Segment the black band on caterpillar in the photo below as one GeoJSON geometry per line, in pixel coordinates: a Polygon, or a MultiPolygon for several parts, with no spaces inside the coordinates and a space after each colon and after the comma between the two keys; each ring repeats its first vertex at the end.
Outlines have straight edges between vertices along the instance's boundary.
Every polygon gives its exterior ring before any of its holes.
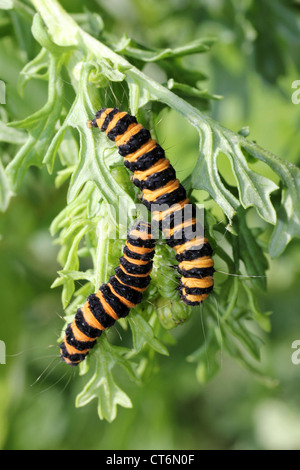
{"type": "Polygon", "coordinates": [[[113,326],[118,319],[125,317],[129,314],[130,309],[142,301],[142,294],[150,283],[150,273],[152,269],[152,260],[154,255],[155,245],[151,232],[151,224],[144,222],[140,222],[129,230],[123,256],[120,259],[120,266],[115,269],[115,275],[110,278],[107,284],[103,284],[95,294],[91,294],[83,306],[77,310],[74,320],[66,327],[64,339],[60,346],[60,353],[62,360],[73,367],[83,361],[90,350],[94,346],[104,330],[113,326]]]}
{"type": "Polygon", "coordinates": [[[129,259],[124,256],[120,258],[120,266],[124,267],[125,270],[130,274],[144,275],[150,273],[152,269],[153,263],[152,261],[144,265],[138,265],[130,261],[132,260],[129,259]]]}
{"type": "MultiPolygon", "coordinates": [[[[133,174],[132,181],[142,192],[142,201],[149,210],[155,209],[153,213],[153,219],[166,236],[166,243],[176,251],[176,258],[179,263],[178,271],[181,276],[181,280],[179,288],[181,298],[187,305],[198,305],[206,298],[213,288],[213,275],[214,271],[211,246],[206,238],[193,235],[196,224],[196,209],[187,198],[185,189],[176,178],[176,173],[159,144],[152,138],[149,131],[136,121],[135,117],[116,108],[102,108],[96,115],[94,120],[89,123],[90,127],[97,127],[106,133],[109,139],[114,140],[119,152],[124,158],[124,164],[133,174]],[[192,206],[191,214],[186,217],[184,210],[188,206],[192,206]]],[[[126,251],[120,264],[130,273],[130,266],[127,266],[128,259],[126,251]]]]}
{"type": "Polygon", "coordinates": [[[130,137],[126,143],[118,146],[118,150],[121,156],[125,157],[126,156],[127,156],[133,152],[138,151],[142,145],[148,142],[148,141],[151,137],[150,132],[146,129],[142,127],[136,134],[130,136],[130,137]]]}
{"type": "MultiPolygon", "coordinates": [[[[135,185],[142,190],[147,189],[152,191],[159,188],[163,185],[163,186],[172,181],[176,178],[176,174],[174,168],[170,164],[161,169],[163,165],[159,165],[160,161],[158,161],[157,168],[156,172],[152,173],[148,176],[149,171],[135,172],[134,176],[132,180],[135,185]]],[[[165,158],[164,160],[168,162],[165,158]]]]}
{"type": "Polygon", "coordinates": [[[133,172],[140,171],[145,171],[152,167],[156,163],[163,158],[165,158],[165,153],[158,143],[152,150],[148,151],[140,156],[137,160],[133,160],[128,157],[124,157],[124,164],[129,170],[133,172]]]}

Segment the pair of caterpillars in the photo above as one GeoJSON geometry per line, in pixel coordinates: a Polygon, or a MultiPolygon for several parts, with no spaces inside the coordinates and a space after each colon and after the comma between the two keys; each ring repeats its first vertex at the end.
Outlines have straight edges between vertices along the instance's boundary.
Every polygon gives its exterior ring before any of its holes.
{"type": "MultiPolygon", "coordinates": [[[[151,137],[150,132],[137,122],[136,118],[116,108],[104,108],[97,112],[95,118],[89,122],[89,127],[96,127],[105,132],[108,138],[115,142],[120,155],[124,157],[124,164],[133,173],[132,182],[141,190],[143,203],[152,213],[153,221],[165,235],[166,243],[175,250],[180,278],[179,291],[181,300],[188,305],[199,305],[213,289],[213,275],[214,271],[211,246],[203,234],[197,234],[196,208],[187,197],[185,189],[177,178],[174,169],[161,146],[151,137]],[[191,209],[187,214],[187,205],[191,209]]],[[[129,232],[119,267],[115,269],[115,275],[111,277],[108,283],[101,286],[96,294],[89,296],[83,307],[78,310],[72,323],[67,326],[61,348],[61,357],[67,364],[76,365],[84,359],[104,330],[110,327],[120,318],[127,316],[130,310],[142,301],[142,294],[149,284],[155,248],[155,241],[151,232],[151,224],[141,221],[134,226],[129,232]]]]}

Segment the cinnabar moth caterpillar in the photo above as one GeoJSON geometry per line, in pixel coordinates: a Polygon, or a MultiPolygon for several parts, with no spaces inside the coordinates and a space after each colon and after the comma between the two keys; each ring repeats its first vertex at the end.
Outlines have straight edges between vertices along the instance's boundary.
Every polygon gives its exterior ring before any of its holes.
{"type": "Polygon", "coordinates": [[[96,293],[89,296],[83,307],[78,309],[74,319],[67,327],[65,331],[64,339],[60,346],[60,354],[63,361],[70,365],[75,366],[84,360],[90,349],[94,346],[104,330],[114,325],[115,321],[128,315],[130,310],[142,301],[142,294],[147,288],[150,282],[150,273],[152,269],[155,243],[151,233],[151,224],[141,221],[128,231],[128,235],[119,266],[115,270],[115,275],[110,278],[107,284],[103,284],[96,293]]]}
{"type": "Polygon", "coordinates": [[[96,113],[94,120],[88,122],[90,127],[96,127],[105,132],[108,138],[116,143],[120,155],[124,157],[124,164],[133,174],[132,181],[142,191],[142,201],[149,210],[153,210],[153,220],[166,235],[166,243],[176,251],[176,258],[179,263],[178,270],[181,277],[179,288],[181,298],[187,305],[199,305],[213,289],[214,282],[213,278],[214,266],[211,247],[208,240],[202,236],[188,235],[195,232],[196,222],[196,208],[187,197],[185,189],[177,178],[175,171],[169,160],[165,157],[165,153],[161,146],[151,137],[150,132],[137,122],[136,118],[116,108],[103,108],[96,113]],[[187,218],[185,209],[188,205],[192,210],[187,218]]]}

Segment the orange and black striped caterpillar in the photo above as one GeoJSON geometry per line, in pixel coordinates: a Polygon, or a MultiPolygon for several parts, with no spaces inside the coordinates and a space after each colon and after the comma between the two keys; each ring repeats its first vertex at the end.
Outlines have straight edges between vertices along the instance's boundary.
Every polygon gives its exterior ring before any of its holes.
{"type": "Polygon", "coordinates": [[[183,302],[189,305],[199,305],[213,289],[214,282],[213,278],[214,264],[212,257],[212,249],[208,240],[202,235],[196,235],[197,229],[196,208],[187,197],[185,189],[176,176],[175,170],[166,157],[163,148],[151,136],[150,132],[137,122],[135,117],[116,108],[103,108],[96,113],[95,118],[88,123],[90,127],[96,127],[105,132],[108,138],[116,143],[119,154],[124,157],[124,164],[133,174],[132,181],[142,192],[142,201],[148,209],[152,211],[152,221],[157,223],[166,236],[166,243],[176,251],[176,258],[179,263],[178,270],[181,277],[179,288],[181,298],[183,302]],[[186,210],[188,206],[190,210],[188,216],[186,210]]]}
{"type": "Polygon", "coordinates": [[[74,319],[66,328],[63,341],[60,346],[60,354],[63,361],[70,365],[75,366],[84,360],[90,349],[94,347],[103,330],[110,328],[119,319],[127,316],[130,310],[142,301],[142,297],[150,282],[150,274],[152,269],[155,243],[151,233],[151,224],[141,221],[128,231],[128,235],[119,266],[115,270],[115,275],[110,278],[107,284],[103,284],[96,293],[89,296],[83,307],[78,309],[74,319]]]}

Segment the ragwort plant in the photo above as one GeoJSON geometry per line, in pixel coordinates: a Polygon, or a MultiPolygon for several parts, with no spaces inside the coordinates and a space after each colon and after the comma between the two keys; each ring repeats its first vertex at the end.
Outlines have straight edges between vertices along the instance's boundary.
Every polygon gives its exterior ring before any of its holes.
{"type": "MultiPolygon", "coordinates": [[[[18,145],[18,150],[6,166],[2,162],[0,166],[0,202],[2,212],[8,208],[10,199],[17,193],[29,168],[46,166],[50,173],[56,171],[56,187],[68,184],[66,205],[53,221],[50,228],[51,234],[60,248],[58,258],[61,268],[52,287],[61,289],[66,323],[71,321],[78,307],[109,278],[117,264],[124,244],[118,232],[122,216],[125,226],[130,226],[139,215],[136,210],[139,199],[115,146],[101,132],[91,132],[86,123],[103,106],[119,106],[135,115],[154,133],[162,111],[172,110],[180,114],[199,134],[199,150],[192,173],[183,182],[191,201],[199,203],[197,190],[205,190],[209,198],[223,213],[223,220],[218,219],[211,203],[205,212],[206,230],[213,247],[217,273],[214,292],[200,308],[206,337],[199,343],[199,348],[188,356],[187,360],[195,364],[197,378],[202,384],[211,379],[220,368],[220,357],[225,351],[260,379],[272,383],[260,370],[260,353],[263,342],[259,331],[270,331],[270,312],[262,312],[256,302],[256,289],[267,290],[268,259],[282,254],[290,240],[300,234],[300,188],[299,169],[290,163],[281,160],[251,140],[245,131],[235,133],[212,119],[207,112],[211,101],[221,98],[202,88],[203,73],[186,69],[181,59],[190,54],[208,53],[215,40],[207,38],[173,49],[153,49],[142,47],[126,35],[116,42],[107,35],[100,17],[87,11],[81,27],[61,6],[57,0],[32,0],[32,8],[20,1],[6,0],[1,7],[32,22],[32,36],[40,48],[38,54],[26,64],[20,74],[18,89],[21,97],[29,80],[36,79],[48,82],[48,100],[41,109],[22,120],[12,122],[9,116],[2,116],[0,135],[2,143],[18,145]],[[166,83],[160,84],[141,71],[147,63],[154,63],[167,75],[166,83]],[[219,158],[229,159],[236,184],[232,187],[224,180],[219,169],[219,158]],[[273,179],[253,170],[252,162],[261,161],[272,170],[273,179]],[[254,210],[261,223],[261,229],[251,228],[247,215],[254,210]],[[91,268],[83,270],[82,265],[87,258],[93,263],[91,268]],[[65,101],[66,87],[71,100],[65,101]]],[[[104,333],[78,372],[83,376],[92,371],[76,401],[76,406],[84,406],[96,397],[99,417],[111,421],[117,416],[117,406],[132,407],[131,400],[121,387],[114,373],[115,365],[123,368],[130,378],[138,383],[152,371],[158,354],[168,355],[168,344],[174,340],[169,331],[186,322],[193,315],[199,315],[199,308],[185,306],[178,298],[176,274],[170,266],[176,263],[172,251],[162,242],[157,247],[151,284],[142,303],[126,318],[119,322],[124,330],[131,329],[132,347],[114,345],[104,333]]]]}

